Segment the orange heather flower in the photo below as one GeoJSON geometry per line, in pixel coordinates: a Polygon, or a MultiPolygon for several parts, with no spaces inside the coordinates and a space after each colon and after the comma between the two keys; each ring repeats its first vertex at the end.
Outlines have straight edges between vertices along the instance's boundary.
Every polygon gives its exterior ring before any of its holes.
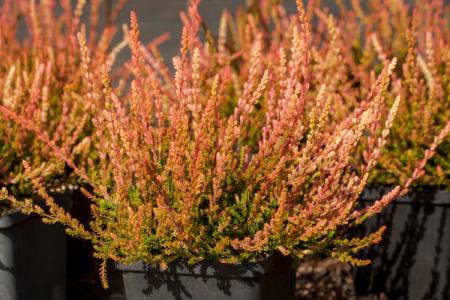
{"type": "Polygon", "coordinates": [[[72,172],[60,158],[54,156],[54,151],[48,147],[47,142],[58,148],[57,153],[69,158],[82,166],[89,156],[95,156],[92,137],[92,117],[101,106],[103,101],[98,95],[101,91],[102,83],[93,81],[101,67],[108,59],[107,51],[114,32],[113,27],[104,28],[98,40],[92,33],[97,33],[97,12],[101,1],[93,1],[91,5],[90,26],[91,37],[87,42],[85,38],[85,26],[81,25],[80,18],[86,1],[79,1],[73,8],[69,1],[48,1],[4,0],[0,8],[0,100],[0,183],[0,187],[5,187],[18,198],[29,197],[34,192],[26,177],[21,161],[26,159],[33,170],[33,176],[39,176],[47,188],[58,190],[77,183],[76,177],[70,177],[72,172]],[[27,122],[27,130],[23,130],[17,126],[19,119],[27,122]],[[59,15],[55,13],[55,7],[58,3],[63,9],[63,13],[59,15]],[[20,22],[25,22],[26,28],[19,32],[20,22]],[[96,59],[90,60],[92,54],[96,59]]]}
{"type": "MultiPolygon", "coordinates": [[[[398,109],[398,116],[393,123],[390,136],[368,181],[373,185],[386,185],[405,184],[415,168],[415,161],[424,157],[425,151],[433,141],[433,137],[439,135],[450,119],[450,55],[450,7],[445,1],[435,0],[411,3],[407,1],[366,1],[366,9],[362,9],[361,1],[354,0],[350,10],[340,6],[339,16],[340,44],[345,45],[341,52],[344,56],[341,62],[341,67],[353,76],[348,79],[348,86],[359,85],[359,91],[353,92],[356,97],[362,98],[361,94],[372,86],[372,80],[366,76],[370,70],[380,68],[388,58],[398,57],[400,64],[395,73],[396,79],[386,92],[386,103],[393,103],[399,94],[403,98],[398,109]]],[[[442,142],[429,162],[424,168],[424,174],[416,182],[416,186],[429,186],[450,188],[450,142],[447,136],[442,142]]],[[[343,94],[351,94],[351,91],[343,90],[343,94]]]]}

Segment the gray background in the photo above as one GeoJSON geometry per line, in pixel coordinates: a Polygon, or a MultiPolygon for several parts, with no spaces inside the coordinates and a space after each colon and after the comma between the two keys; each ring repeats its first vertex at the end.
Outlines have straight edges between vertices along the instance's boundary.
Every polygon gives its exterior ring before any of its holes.
{"type": "MultiPolygon", "coordinates": [[[[170,59],[177,54],[179,47],[179,38],[181,34],[182,24],[179,15],[180,11],[185,11],[187,0],[130,0],[118,17],[117,24],[129,23],[129,13],[132,9],[136,12],[140,24],[141,34],[141,41],[148,42],[166,32],[170,33],[170,39],[159,47],[162,54],[167,63],[171,64],[170,59]]],[[[200,7],[200,12],[205,22],[213,33],[217,32],[219,24],[221,13],[225,8],[232,12],[239,6],[244,6],[247,0],[202,0],[200,7]]],[[[285,0],[284,4],[289,12],[296,12],[295,0],[285,0]]],[[[332,8],[336,0],[322,0],[322,4],[332,8]]],[[[407,0],[407,2],[414,2],[418,3],[432,1],[430,0],[407,0]]],[[[127,55],[122,54],[118,57],[122,59],[127,55]]],[[[445,3],[450,4],[450,0],[444,0],[445,3]]],[[[118,0],[111,0],[114,3],[118,0]]],[[[307,0],[302,0],[305,4],[307,0]]]]}
{"type": "MultiPolygon", "coordinates": [[[[129,23],[129,14],[131,10],[135,11],[138,17],[141,34],[141,40],[147,43],[167,31],[170,35],[170,39],[160,46],[159,48],[166,62],[171,64],[170,59],[178,53],[179,45],[179,38],[181,34],[182,27],[182,23],[179,16],[180,12],[186,9],[187,0],[130,0],[118,17],[117,24],[129,23]]],[[[240,6],[245,6],[246,0],[203,0],[200,5],[200,12],[205,22],[213,33],[217,33],[221,14],[224,9],[229,10],[234,16],[234,11],[240,6]]],[[[295,11],[295,0],[286,0],[285,3],[288,11],[295,11]]],[[[333,0],[325,0],[324,3],[333,2],[333,0]]],[[[127,56],[121,53],[120,59],[127,56]]]]}
{"type": "MultiPolygon", "coordinates": [[[[118,20],[119,23],[128,22],[130,10],[134,10],[137,14],[141,27],[141,36],[143,40],[150,40],[165,32],[169,32],[172,38],[161,47],[161,51],[166,54],[168,52],[175,54],[179,46],[178,42],[181,32],[182,24],[178,13],[186,8],[186,0],[129,0],[129,2],[121,14],[118,20]]],[[[246,0],[203,0],[200,5],[200,12],[205,22],[213,32],[217,32],[222,11],[226,9],[233,13],[236,8],[245,5],[246,0]]],[[[295,8],[295,0],[287,0],[285,5],[293,12],[295,8]]]]}

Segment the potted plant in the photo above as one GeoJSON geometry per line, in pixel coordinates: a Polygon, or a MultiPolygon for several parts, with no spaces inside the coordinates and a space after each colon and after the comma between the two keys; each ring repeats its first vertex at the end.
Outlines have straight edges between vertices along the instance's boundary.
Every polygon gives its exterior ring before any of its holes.
{"type": "MultiPolygon", "coordinates": [[[[26,159],[44,185],[66,210],[71,202],[71,193],[79,183],[68,165],[50,154],[50,148],[32,131],[22,130],[9,116],[16,114],[31,122],[40,135],[49,140],[76,163],[81,165],[89,157],[95,157],[91,143],[92,124],[90,119],[102,102],[85,101],[84,93],[95,92],[96,87],[84,75],[84,68],[96,69],[96,62],[113,64],[114,59],[105,52],[114,33],[113,27],[101,32],[101,42],[96,42],[97,24],[96,16],[100,2],[92,3],[91,10],[90,29],[91,33],[89,42],[96,56],[94,62],[87,60],[86,47],[80,49],[76,36],[79,30],[86,30],[79,25],[84,3],[80,1],[74,9],[67,1],[58,2],[64,12],[57,14],[55,1],[18,1],[6,0],[1,2],[0,13],[1,26],[0,33],[0,118],[0,188],[4,188],[19,201],[28,201],[37,196],[27,177],[21,161],[26,159]]],[[[66,267],[66,242],[63,226],[46,226],[37,218],[24,215],[3,201],[0,205],[0,299],[65,299],[66,267]]]]}
{"type": "MultiPolygon", "coordinates": [[[[423,158],[426,149],[436,135],[443,129],[450,118],[450,111],[448,53],[449,46],[448,3],[429,1],[411,6],[403,1],[392,3],[385,1],[351,1],[351,9],[342,3],[336,3],[337,18],[327,14],[329,8],[311,0],[308,17],[317,23],[311,44],[313,53],[322,53],[313,57],[312,64],[311,89],[324,83],[339,105],[335,105],[333,117],[339,117],[354,109],[370,90],[376,75],[381,71],[386,60],[398,57],[400,65],[394,73],[394,79],[386,94],[386,102],[392,104],[399,93],[403,100],[399,107],[399,115],[394,123],[388,142],[370,176],[368,185],[361,197],[361,206],[371,205],[382,195],[398,184],[405,184],[416,166],[416,161],[423,158]]],[[[387,225],[387,230],[381,243],[365,252],[362,257],[374,260],[373,264],[357,269],[355,287],[358,294],[377,293],[383,292],[393,299],[411,296],[429,298],[439,295],[443,300],[450,296],[450,288],[447,280],[450,258],[449,242],[450,236],[448,215],[450,207],[449,181],[450,143],[446,138],[436,150],[436,154],[424,169],[424,174],[413,186],[408,195],[400,198],[386,211],[365,223],[361,229],[367,234],[382,225],[387,225]]],[[[289,31],[292,17],[281,5],[271,5],[264,1],[254,1],[252,20],[258,27],[273,47],[284,43],[289,31]]],[[[240,28],[235,34],[239,40],[245,40],[245,31],[240,28]]],[[[238,26],[246,23],[246,16],[239,18],[238,26]]]]}
{"type": "MultiPolygon", "coordinates": [[[[415,161],[422,158],[425,150],[438,132],[444,128],[450,118],[450,57],[448,53],[450,48],[449,7],[444,1],[420,1],[415,2],[399,1],[393,3],[386,1],[367,1],[363,4],[358,1],[352,1],[351,9],[340,6],[337,28],[337,42],[342,58],[339,68],[340,78],[349,83],[340,87],[348,86],[341,93],[362,98],[371,85],[370,69],[381,69],[385,60],[397,57],[400,63],[394,74],[394,82],[386,93],[387,102],[392,104],[399,93],[403,99],[386,145],[369,179],[368,187],[361,197],[361,206],[371,205],[378,197],[397,184],[404,184],[415,167],[415,161]]],[[[450,210],[450,140],[446,137],[425,167],[423,176],[415,182],[407,196],[398,199],[389,209],[366,223],[362,230],[367,232],[381,225],[388,225],[385,237],[381,243],[366,252],[363,257],[374,260],[374,264],[357,270],[355,286],[359,294],[383,292],[391,299],[426,298],[447,299],[450,295],[450,286],[447,279],[450,266],[450,231],[448,214],[450,210]]],[[[320,17],[322,23],[326,26],[326,19],[320,17]]],[[[352,101],[348,101],[349,109],[353,106],[352,101]]]]}
{"type": "MultiPolygon", "coordinates": [[[[293,276],[288,257],[298,260],[315,253],[322,253],[356,265],[365,265],[370,261],[354,257],[356,252],[380,241],[384,226],[365,237],[347,239],[345,231],[380,211],[398,196],[406,193],[412,182],[420,176],[426,163],[450,129],[450,122],[438,135],[404,186],[396,186],[371,206],[363,209],[357,209],[358,199],[385,143],[400,103],[400,96],[389,109],[384,100],[396,60],[386,64],[364,100],[333,127],[327,125],[333,100],[326,85],[311,91],[311,35],[307,14],[298,0],[298,18],[292,20],[288,39],[281,49],[265,48],[263,36],[249,26],[247,34],[250,47],[249,52],[233,53],[226,46],[227,38],[222,33],[217,40],[207,32],[205,42],[198,36],[202,23],[197,8],[200,1],[191,1],[187,15],[183,14],[184,27],[179,56],[174,58],[175,73],[173,78],[153,48],[150,52],[140,42],[136,16],[131,14],[131,28],[124,31],[133,56],[128,66],[133,74],[129,89],[114,87],[105,67],[100,77],[93,76],[88,67],[86,75],[94,85],[102,82],[103,90],[88,97],[105,99],[106,105],[94,119],[94,144],[98,157],[97,161],[88,160],[86,167],[78,166],[69,156],[45,136],[37,134],[57,158],[67,163],[80,178],[91,185],[93,192],[83,191],[91,200],[92,221],[88,229],[55,202],[29,164],[25,162],[25,168],[39,195],[46,201],[46,210],[30,201],[19,201],[4,188],[0,197],[25,213],[36,213],[49,223],[59,222],[66,226],[68,233],[92,242],[96,257],[102,260],[100,274],[107,287],[107,260],[114,260],[122,271],[128,299],[226,298],[241,299],[288,299],[293,297],[293,276]],[[364,160],[355,164],[353,157],[364,150],[364,160]],[[285,281],[282,290],[277,285],[280,279],[285,281]],[[275,59],[265,60],[268,53],[275,59]]],[[[8,116],[24,129],[39,133],[32,122],[15,112],[8,116]]]]}

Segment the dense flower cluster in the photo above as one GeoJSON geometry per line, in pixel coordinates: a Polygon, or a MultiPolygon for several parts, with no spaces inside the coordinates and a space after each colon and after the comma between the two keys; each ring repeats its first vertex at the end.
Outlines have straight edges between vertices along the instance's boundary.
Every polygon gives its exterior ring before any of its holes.
{"type": "MultiPolygon", "coordinates": [[[[335,76],[340,77],[342,82],[337,89],[340,94],[361,99],[370,88],[376,76],[370,71],[380,72],[386,60],[397,56],[399,64],[394,76],[393,83],[386,92],[387,103],[393,103],[398,94],[404,99],[400,105],[398,115],[387,143],[370,179],[371,184],[391,185],[405,182],[415,168],[415,161],[422,158],[426,149],[433,139],[446,125],[450,117],[450,7],[439,0],[417,2],[413,7],[405,1],[351,1],[351,6],[339,5],[339,21],[330,40],[335,39],[339,55],[339,67],[335,69],[335,76]]],[[[416,184],[423,186],[438,186],[450,188],[450,143],[448,139],[436,151],[435,155],[426,166],[424,175],[416,184]]],[[[325,27],[326,19],[319,9],[318,15],[325,27]]]]}
{"type": "MultiPolygon", "coordinates": [[[[337,17],[326,12],[330,9],[316,1],[309,1],[306,18],[315,24],[309,43],[311,58],[309,62],[311,93],[318,94],[321,85],[325,85],[334,102],[332,118],[338,121],[354,110],[370,91],[387,60],[397,58],[399,64],[394,71],[393,81],[385,91],[386,102],[391,106],[399,94],[402,98],[397,118],[386,146],[369,179],[369,183],[375,185],[393,185],[405,182],[416,166],[416,161],[423,158],[425,151],[439,132],[445,127],[450,117],[450,65],[449,61],[450,45],[450,7],[439,0],[435,0],[415,5],[408,4],[403,1],[350,1],[349,6],[337,1],[337,17]]],[[[218,63],[230,61],[236,73],[235,85],[239,86],[243,82],[242,77],[248,69],[253,41],[259,36],[262,40],[263,51],[261,61],[265,68],[276,68],[274,61],[285,59],[285,49],[292,39],[295,15],[288,13],[280,1],[250,1],[250,9],[238,11],[235,21],[227,11],[223,14],[217,41],[218,63]]],[[[447,138],[440,146],[425,168],[426,172],[416,183],[421,186],[450,187],[450,143],[447,138]]],[[[208,30],[207,37],[213,36],[208,30]]],[[[313,105],[312,100],[305,105],[313,105]]],[[[334,128],[335,122],[329,125],[334,128]]]]}
{"type": "MultiPolygon", "coordinates": [[[[393,99],[395,94],[400,94],[405,101],[399,108],[399,117],[396,121],[389,140],[377,167],[374,171],[371,181],[376,184],[394,184],[405,181],[414,168],[414,161],[423,156],[424,151],[431,142],[434,135],[444,128],[450,119],[450,7],[443,2],[434,0],[416,5],[411,19],[407,18],[410,7],[401,0],[389,6],[381,1],[372,1],[372,10],[368,13],[363,13],[362,18],[369,22],[360,24],[360,31],[370,38],[366,45],[356,50],[362,57],[361,63],[350,69],[359,74],[371,66],[378,64],[386,57],[396,56],[402,63],[396,75],[399,83],[391,88],[387,97],[393,99]]],[[[448,138],[436,151],[434,156],[427,165],[425,175],[419,180],[418,184],[424,186],[441,186],[445,188],[450,188],[450,142],[448,138]]],[[[345,37],[346,43],[355,45],[356,37],[354,33],[345,37]]],[[[352,31],[347,26],[347,34],[352,31]]],[[[344,20],[351,19],[345,15],[344,20]]]]}
{"type": "MultiPolygon", "coordinates": [[[[416,161],[423,158],[425,151],[432,142],[434,137],[447,125],[450,115],[450,6],[441,0],[417,1],[415,5],[408,1],[365,1],[355,0],[346,4],[341,1],[336,1],[338,9],[337,18],[327,14],[327,7],[319,5],[319,1],[309,1],[308,17],[316,23],[315,27],[316,33],[312,38],[311,81],[314,89],[324,83],[337,102],[333,117],[346,115],[355,108],[371,89],[387,60],[397,58],[398,66],[394,72],[392,82],[385,91],[386,102],[392,105],[399,94],[402,99],[398,114],[386,146],[369,179],[369,184],[380,185],[393,185],[406,182],[416,166],[416,161]]],[[[253,17],[249,22],[257,23],[256,28],[267,37],[268,47],[275,49],[286,42],[286,33],[290,32],[292,15],[287,14],[282,5],[275,4],[271,1],[254,1],[253,17]]],[[[450,187],[450,143],[447,138],[436,150],[436,154],[426,166],[424,175],[416,183],[421,186],[450,187]]],[[[237,30],[236,34],[242,41],[247,34],[242,30],[237,30]]],[[[240,24],[245,23],[248,18],[244,16],[240,24]]],[[[269,64],[274,58],[268,57],[269,64]]]]}
{"type": "Polygon", "coordinates": [[[131,76],[130,88],[123,89],[124,80],[117,87],[110,80],[108,59],[95,59],[102,67],[90,66],[91,58],[82,33],[78,35],[84,86],[83,102],[98,103],[105,101],[105,105],[93,119],[97,161],[87,158],[85,167],[74,162],[66,144],[58,145],[58,138],[40,134],[39,120],[2,108],[4,114],[36,135],[56,158],[66,162],[80,178],[92,186],[93,192],[84,191],[92,201],[92,220],[89,231],[58,206],[47,193],[34,164],[24,163],[28,174],[49,208],[45,210],[31,201],[18,201],[3,188],[2,196],[26,213],[37,212],[49,223],[60,222],[66,225],[69,233],[89,240],[94,244],[95,255],[103,260],[102,276],[108,259],[128,263],[138,260],[163,266],[179,257],[193,263],[205,258],[230,263],[245,260],[254,260],[278,252],[298,258],[320,251],[358,265],[369,263],[353,257],[359,250],[379,241],[383,228],[364,238],[345,239],[345,229],[380,211],[398,196],[406,192],[413,181],[422,175],[425,164],[433,155],[450,130],[450,123],[438,134],[403,186],[398,186],[372,206],[362,210],[356,209],[356,203],[369,178],[369,172],[376,166],[404,96],[391,82],[397,61],[384,59],[378,76],[366,71],[369,76],[358,93],[351,93],[353,109],[341,108],[351,83],[342,69],[339,30],[333,17],[326,17],[330,40],[321,44],[317,41],[323,33],[311,31],[311,7],[306,14],[301,1],[297,2],[298,16],[287,16],[281,6],[271,6],[269,1],[261,1],[259,13],[241,15],[235,24],[227,12],[223,15],[218,38],[206,29],[205,39],[201,38],[202,23],[197,0],[191,2],[187,13],[182,15],[184,24],[180,54],[172,60],[176,71],[173,77],[155,48],[141,45],[136,15],[131,14],[131,29],[125,28],[125,42],[131,48],[132,58],[125,66],[131,76]],[[263,20],[274,16],[273,30],[263,26],[263,20]],[[396,91],[398,95],[390,107],[386,102],[396,91]]]}
{"type": "MultiPolygon", "coordinates": [[[[386,92],[386,102],[393,103],[398,94],[404,99],[400,105],[398,115],[385,148],[369,180],[371,184],[393,185],[405,182],[413,171],[417,160],[423,158],[424,152],[433,139],[446,125],[450,116],[450,7],[440,0],[419,1],[413,6],[405,1],[351,1],[350,9],[341,4],[339,11],[339,18],[334,30],[329,31],[330,43],[334,40],[338,60],[332,76],[333,80],[338,80],[335,91],[346,98],[344,107],[351,108],[349,104],[363,98],[365,93],[370,90],[377,73],[381,71],[385,60],[396,57],[399,62],[391,85],[386,92]]],[[[450,187],[450,143],[447,139],[436,151],[434,156],[426,166],[424,175],[416,184],[422,186],[450,187]]],[[[319,11],[318,16],[326,26],[326,17],[319,11]]]]}
{"type": "Polygon", "coordinates": [[[34,175],[41,177],[47,187],[59,190],[63,184],[74,183],[75,178],[69,179],[69,172],[64,161],[55,158],[45,141],[50,140],[59,147],[61,152],[80,165],[92,154],[93,148],[91,144],[92,124],[91,119],[101,105],[101,99],[86,96],[87,93],[95,92],[95,82],[85,73],[88,68],[91,73],[98,73],[101,64],[113,64],[114,57],[108,56],[107,51],[115,30],[111,26],[100,32],[98,27],[98,11],[101,1],[92,1],[90,18],[89,41],[84,40],[85,27],[80,25],[80,19],[85,1],[79,1],[76,7],[71,8],[71,1],[46,1],[6,0],[1,3],[0,14],[0,170],[0,187],[7,187],[10,192],[19,198],[30,196],[33,190],[24,176],[22,161],[26,159],[33,169],[34,175]],[[18,117],[25,119],[34,130],[20,130],[14,119],[18,117]],[[87,55],[87,42],[94,55],[92,59],[87,55]],[[62,8],[62,14],[56,14],[56,4],[62,8]],[[81,48],[77,39],[77,32],[81,32],[80,36],[81,48]],[[96,33],[102,34],[97,42],[96,33]]]}

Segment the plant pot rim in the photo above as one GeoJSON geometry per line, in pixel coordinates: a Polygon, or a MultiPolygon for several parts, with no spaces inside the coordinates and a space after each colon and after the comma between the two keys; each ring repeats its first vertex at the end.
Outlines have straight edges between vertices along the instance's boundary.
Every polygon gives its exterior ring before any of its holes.
{"type": "MultiPolygon", "coordinates": [[[[21,212],[17,209],[13,209],[6,212],[2,215],[0,215],[0,229],[7,229],[17,225],[33,217],[35,215],[27,215],[21,212]]],[[[71,196],[74,190],[66,190],[64,191],[51,193],[53,197],[58,198],[60,195],[64,198],[67,196],[71,196]]],[[[63,199],[61,201],[57,201],[59,205],[61,205],[67,209],[70,209],[72,203],[70,199],[63,199]]]]}
{"type": "Polygon", "coordinates": [[[7,229],[12,227],[32,217],[33,216],[27,215],[26,215],[17,210],[13,210],[13,211],[8,212],[3,215],[0,216],[0,229],[7,229]]]}
{"type": "Polygon", "coordinates": [[[288,257],[283,257],[281,254],[275,253],[264,259],[254,262],[241,262],[234,264],[221,263],[217,261],[204,260],[192,265],[188,265],[187,261],[180,259],[168,264],[168,268],[164,270],[157,266],[153,266],[146,264],[142,261],[138,261],[127,265],[120,263],[116,263],[116,268],[124,273],[146,273],[150,272],[181,275],[188,276],[213,277],[232,278],[257,278],[269,273],[273,266],[282,259],[291,259],[288,257]]]}
{"type": "MultiPolygon", "coordinates": [[[[393,203],[421,205],[446,206],[450,206],[450,190],[442,188],[424,187],[422,188],[414,188],[409,191],[406,195],[395,200],[393,203]]],[[[371,187],[366,187],[360,197],[361,202],[373,202],[378,200],[382,198],[385,194],[394,189],[394,186],[375,186],[371,187]]]]}

